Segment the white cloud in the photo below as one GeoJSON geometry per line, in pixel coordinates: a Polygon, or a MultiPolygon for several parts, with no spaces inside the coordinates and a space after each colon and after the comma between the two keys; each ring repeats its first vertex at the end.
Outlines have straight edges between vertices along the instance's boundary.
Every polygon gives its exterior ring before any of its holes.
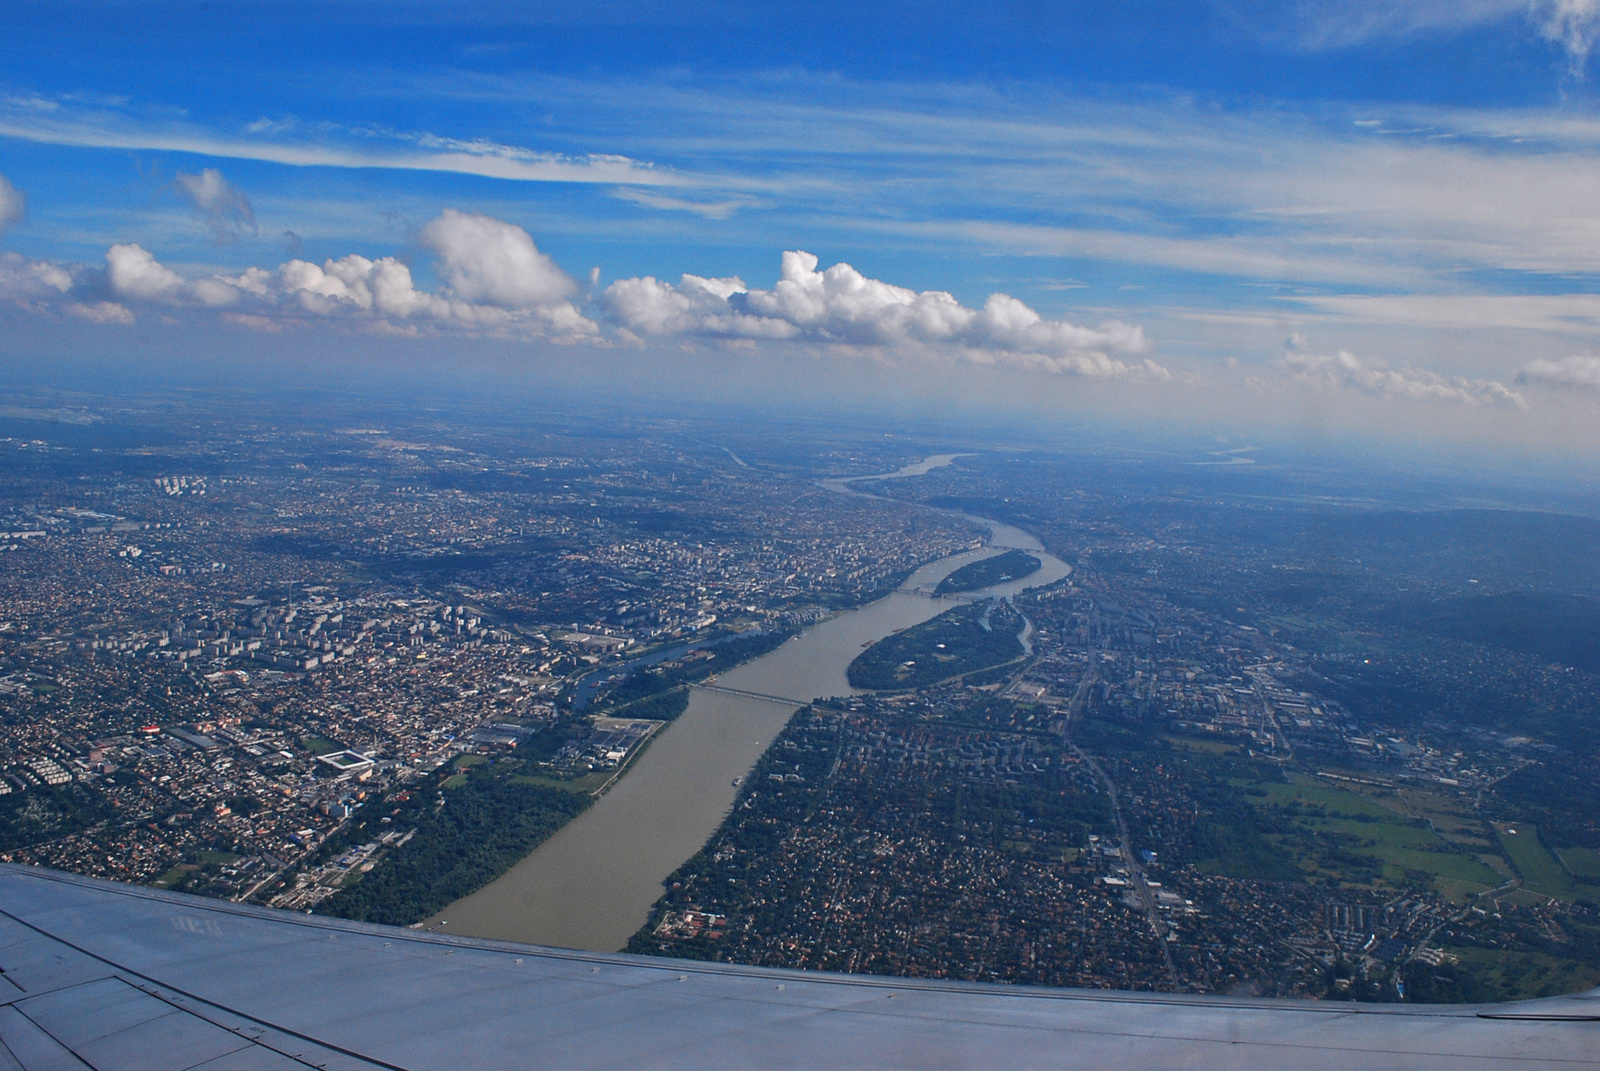
{"type": "Polygon", "coordinates": [[[620,187],[611,192],[614,197],[647,207],[669,211],[681,211],[695,214],[707,219],[722,220],[730,218],[736,211],[759,204],[754,198],[742,197],[714,200],[693,200],[662,194],[649,189],[628,187],[620,187]]]}
{"type": "Polygon", "coordinates": [[[1541,359],[1530,362],[1518,376],[1518,381],[1565,388],[1574,388],[1600,391],[1600,357],[1585,355],[1575,355],[1556,361],[1541,359]]]}
{"type": "MultiPolygon", "coordinates": [[[[1478,111],[1399,105],[1276,104],[1220,108],[1181,99],[1065,98],[1047,86],[863,84],[786,74],[781,80],[685,89],[670,83],[582,82],[548,77],[513,79],[484,92],[507,108],[535,98],[582,117],[588,141],[629,143],[673,166],[655,167],[608,155],[560,157],[483,141],[275,122],[240,131],[179,128],[125,104],[0,102],[0,133],[68,144],[165,148],[308,165],[453,169],[514,179],[607,183],[615,196],[660,209],[718,217],[750,199],[815,220],[857,247],[890,232],[928,248],[1062,257],[1288,284],[1339,282],[1369,287],[1424,289],[1446,272],[1600,273],[1600,218],[1591,210],[1600,191],[1600,125],[1574,109],[1478,111]]],[[[1285,4],[1272,10],[1309,10],[1380,36],[1475,24],[1500,17],[1528,36],[1528,0],[1285,4]]]]}
{"type": "Polygon", "coordinates": [[[194,175],[180,173],[175,176],[172,188],[193,207],[198,218],[210,228],[219,244],[226,244],[257,231],[253,208],[248,197],[226,179],[218,169],[206,168],[194,175]]]}
{"type": "Polygon", "coordinates": [[[1395,325],[1432,330],[1475,331],[1493,329],[1589,336],[1600,330],[1600,294],[1524,294],[1520,295],[1464,294],[1302,296],[1291,299],[1294,305],[1307,306],[1321,314],[1348,322],[1375,325],[1395,325]]]}
{"type": "Polygon", "coordinates": [[[758,339],[793,339],[902,352],[946,352],[979,363],[1007,363],[1051,371],[1097,376],[1124,375],[1135,371],[1165,376],[1165,370],[1147,360],[1131,365],[1107,353],[1141,354],[1148,346],[1140,328],[1113,320],[1094,328],[1046,319],[1017,299],[993,293],[981,309],[968,309],[945,291],[918,292],[864,276],[844,262],[819,272],[817,256],[792,250],[783,254],[780,279],[772,290],[750,289],[740,278],[711,279],[685,274],[676,286],[650,277],[620,280],[605,290],[602,298],[628,331],[648,335],[701,335],[758,339]]]}
{"type": "Polygon", "coordinates": [[[25,216],[26,200],[24,194],[13,185],[4,175],[0,175],[0,233],[20,220],[25,216]]]}
{"type": "Polygon", "coordinates": [[[294,298],[304,310],[317,314],[331,315],[350,310],[374,312],[402,320],[414,314],[449,317],[449,302],[434,295],[415,290],[409,267],[390,256],[374,260],[352,254],[336,260],[330,259],[321,266],[299,259],[292,260],[280,266],[275,276],[256,269],[238,278],[238,282],[253,287],[256,293],[266,296],[275,292],[294,298]]]}
{"type": "Polygon", "coordinates": [[[149,116],[130,113],[123,102],[102,100],[89,107],[78,99],[0,98],[0,135],[37,143],[108,149],[178,152],[220,159],[263,161],[289,166],[416,171],[464,174],[523,182],[557,182],[676,186],[694,182],[685,176],[616,154],[569,156],[475,139],[466,140],[375,128],[337,129],[323,123],[309,132],[296,123],[257,122],[241,131],[220,132],[171,120],[170,115],[149,116]]]}
{"type": "Polygon", "coordinates": [[[1581,78],[1600,32],[1600,0],[1535,0],[1530,9],[1530,15],[1537,19],[1542,33],[1547,39],[1561,45],[1567,52],[1570,72],[1574,77],[1581,78]]]}
{"type": "Polygon", "coordinates": [[[375,324],[430,323],[439,327],[573,339],[597,337],[599,327],[561,296],[576,290],[575,284],[540,252],[520,228],[484,217],[447,212],[445,227],[424,227],[424,241],[433,241],[441,251],[437,267],[449,282],[439,294],[416,288],[410,268],[394,257],[371,259],[353,254],[318,265],[299,259],[287,262],[274,273],[255,269],[225,281],[270,303],[286,301],[304,311],[322,316],[365,315],[375,324]],[[482,245],[473,245],[472,237],[491,239],[482,245]]]}
{"type": "Polygon", "coordinates": [[[239,290],[223,279],[215,277],[190,281],[158,262],[152,254],[135,243],[110,246],[105,256],[107,264],[106,279],[112,294],[117,298],[173,304],[190,304],[213,307],[235,304],[241,296],[239,290]]]}
{"type": "Polygon", "coordinates": [[[442,214],[421,229],[419,243],[438,254],[437,270],[455,297],[468,302],[482,302],[510,309],[548,308],[562,303],[577,293],[577,284],[546,255],[538,250],[530,235],[520,227],[488,216],[445,209],[442,214]]]}
{"type": "Polygon", "coordinates": [[[181,276],[157,262],[152,254],[137,244],[118,244],[110,247],[105,255],[108,267],[108,278],[111,290],[120,297],[176,302],[185,282],[181,276]]]}
{"type": "Polygon", "coordinates": [[[132,322],[128,304],[232,310],[223,321],[262,330],[273,319],[349,318],[366,330],[416,333],[419,327],[570,340],[599,340],[599,327],[572,302],[578,285],[537,248],[523,229],[489,217],[448,211],[422,229],[421,240],[438,254],[436,268],[446,283],[437,293],[418,288],[408,265],[393,256],[372,259],[355,253],[318,264],[295,258],[272,269],[252,266],[236,274],[188,278],[163,264],[141,245],[126,242],[109,247],[104,271],[56,265],[11,254],[0,256],[0,297],[41,312],[56,304],[74,315],[100,322],[132,322]]]}
{"type": "Polygon", "coordinates": [[[90,303],[72,302],[64,307],[69,314],[94,323],[128,325],[136,322],[133,313],[125,306],[117,302],[102,301],[90,303]]]}
{"type": "Polygon", "coordinates": [[[1498,381],[1445,375],[1418,368],[1391,369],[1379,359],[1361,357],[1345,350],[1333,355],[1324,355],[1289,352],[1280,361],[1280,366],[1293,375],[1328,388],[1353,390],[1378,397],[1416,401],[1453,403],[1462,405],[1525,409],[1526,403],[1522,396],[1498,381]]]}
{"type": "Polygon", "coordinates": [[[1242,19],[1270,39],[1287,39],[1299,47],[1312,50],[1345,48],[1377,40],[1402,39],[1428,34],[1449,33],[1528,14],[1529,0],[1302,0],[1288,5],[1280,0],[1238,4],[1235,9],[1242,19]]]}
{"type": "Polygon", "coordinates": [[[58,298],[72,289],[74,282],[72,274],[64,268],[46,261],[34,260],[15,253],[0,254],[0,296],[15,301],[25,302],[58,298]]]}
{"type": "Polygon", "coordinates": [[[1595,0],[1303,0],[1289,5],[1277,0],[1248,1],[1231,5],[1234,14],[1268,39],[1283,40],[1307,50],[1341,49],[1370,43],[1463,32],[1497,23],[1525,25],[1530,22],[1545,38],[1565,50],[1572,75],[1580,78],[1600,30],[1600,3],[1595,0]]]}

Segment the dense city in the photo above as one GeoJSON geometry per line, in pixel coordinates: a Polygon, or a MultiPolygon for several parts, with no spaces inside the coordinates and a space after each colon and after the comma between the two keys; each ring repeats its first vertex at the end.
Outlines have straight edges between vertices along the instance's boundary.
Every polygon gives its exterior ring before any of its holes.
{"type": "MultiPolygon", "coordinates": [[[[1600,525],[1554,514],[1445,516],[1449,539],[1421,546],[1401,511],[1308,509],[1182,466],[1111,486],[1089,460],[967,454],[914,479],[859,481],[848,494],[819,481],[889,472],[935,451],[922,442],[800,428],[783,444],[739,428],[644,422],[623,431],[571,421],[530,431],[389,418],[351,426],[172,407],[118,415],[144,435],[131,447],[88,412],[0,439],[7,476],[0,508],[0,858],[277,907],[411,925],[495,878],[609,790],[684,708],[688,692],[817,622],[890,593],[920,565],[985,546],[988,516],[1035,534],[1071,575],[1002,599],[950,593],[951,610],[863,650],[850,672],[862,695],[812,698],[740,785],[734,809],[704,848],[677,871],[630,949],[658,954],[832,970],[1071,986],[1377,1000],[1478,1000],[1565,992],[1600,984],[1600,832],[1592,797],[1600,666],[1540,621],[1592,612],[1600,525]],[[1531,574],[1492,529],[1513,523],[1562,555],[1555,584],[1578,601],[1521,595],[1531,574]],[[1500,599],[1493,637],[1462,609],[1500,599]]],[[[975,588],[1039,563],[1013,551],[968,567],[975,588]]]]}
{"type": "MultiPolygon", "coordinates": [[[[615,775],[659,720],[596,727],[604,702],[578,710],[608,666],[663,653],[711,669],[717,649],[769,646],[810,621],[894,587],[913,566],[980,543],[981,528],[904,507],[857,503],[801,482],[764,480],[688,436],[620,441],[577,436],[536,455],[493,453],[505,444],[401,441],[366,427],[277,437],[267,428],[207,443],[185,458],[204,475],[100,473],[42,440],[0,440],[13,465],[4,502],[0,693],[6,713],[3,794],[6,857],[110,877],[306,909],[320,902],[406,832],[329,858],[330,839],[363,807],[471,752],[536,754],[541,779],[587,796],[615,775]],[[54,462],[76,468],[64,485],[54,462]]],[[[136,458],[134,465],[164,474],[165,463],[136,458]]]]}

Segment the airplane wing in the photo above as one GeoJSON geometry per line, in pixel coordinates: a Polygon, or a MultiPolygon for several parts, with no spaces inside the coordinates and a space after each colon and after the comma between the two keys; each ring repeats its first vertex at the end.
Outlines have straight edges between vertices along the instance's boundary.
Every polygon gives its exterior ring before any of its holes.
{"type": "Polygon", "coordinates": [[[1496,1006],[1393,1006],[1154,995],[934,982],[755,968],[520,946],[267,910],[17,866],[0,867],[0,1069],[281,1071],[297,1068],[457,1071],[476,1068],[645,1069],[1074,1069],[1078,1068],[1449,1069],[1600,1067],[1600,990],[1571,997],[1496,1006]]]}

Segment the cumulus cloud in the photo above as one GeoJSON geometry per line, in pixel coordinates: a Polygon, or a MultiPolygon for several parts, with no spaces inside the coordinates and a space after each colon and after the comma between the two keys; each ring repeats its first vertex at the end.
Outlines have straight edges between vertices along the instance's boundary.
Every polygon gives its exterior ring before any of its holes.
{"type": "Polygon", "coordinates": [[[72,274],[64,268],[49,262],[36,260],[14,253],[0,254],[0,294],[15,300],[23,300],[59,297],[72,289],[74,282],[72,274]]]}
{"type": "Polygon", "coordinates": [[[189,278],[160,262],[152,252],[133,242],[114,245],[106,251],[104,269],[55,265],[10,254],[0,257],[0,296],[41,312],[54,304],[71,314],[100,322],[130,322],[139,305],[228,310],[224,322],[264,330],[267,323],[311,317],[356,319],[367,330],[413,333],[427,329],[547,337],[558,340],[599,339],[599,327],[570,300],[580,289],[519,227],[484,216],[447,211],[420,232],[420,241],[438,255],[434,266],[445,284],[436,291],[419,288],[408,265],[396,257],[368,258],[357,253],[316,263],[295,257],[273,269],[252,266],[236,274],[189,278]]]}
{"type": "Polygon", "coordinates": [[[529,233],[517,226],[488,216],[448,210],[419,230],[418,243],[436,254],[435,271],[445,284],[438,293],[417,289],[410,268],[395,257],[370,259],[356,254],[318,264],[292,259],[272,274],[255,268],[225,282],[260,298],[283,297],[310,313],[329,316],[350,311],[371,314],[389,323],[422,321],[510,331],[520,325],[560,337],[596,336],[599,328],[569,300],[578,293],[577,283],[537,248],[529,233]]]}
{"type": "Polygon", "coordinates": [[[1046,319],[1018,299],[993,293],[981,310],[963,307],[949,292],[918,292],[867,277],[843,262],[819,272],[817,256],[794,250],[783,254],[779,281],[771,290],[751,289],[739,278],[708,278],[685,274],[676,285],[650,277],[619,280],[602,292],[605,305],[629,332],[651,336],[690,335],[751,339],[800,340],[897,351],[947,352],[980,363],[1008,363],[1062,373],[1109,377],[1137,372],[1165,376],[1165,370],[1148,359],[1131,364],[1110,354],[1141,354],[1148,346],[1140,328],[1112,320],[1093,328],[1046,319]]]}
{"type": "Polygon", "coordinates": [[[106,278],[111,292],[116,298],[171,304],[188,304],[216,307],[234,304],[240,297],[239,290],[223,279],[214,277],[190,281],[157,261],[153,254],[136,244],[119,244],[108,248],[106,278]]]}
{"type": "MultiPolygon", "coordinates": [[[[393,256],[373,259],[354,254],[316,264],[296,258],[271,272],[256,268],[219,281],[266,304],[326,317],[355,314],[391,326],[422,323],[438,326],[514,333],[518,330],[564,338],[598,335],[598,326],[561,295],[576,291],[576,285],[535,248],[524,231],[485,217],[470,217],[514,231],[515,235],[493,232],[501,243],[474,248],[459,231],[445,234],[454,244],[442,242],[438,270],[449,282],[439,293],[417,288],[410,267],[393,256]]],[[[437,229],[430,237],[440,240],[437,229]]]]}
{"type": "Polygon", "coordinates": [[[25,216],[26,200],[24,194],[13,185],[4,175],[0,175],[0,233],[20,220],[25,216]]]}
{"type": "Polygon", "coordinates": [[[549,257],[538,250],[530,235],[521,227],[487,216],[448,209],[420,230],[419,243],[438,255],[436,269],[456,298],[468,302],[479,302],[510,309],[546,308],[560,304],[577,293],[577,284],[549,257]]]}
{"type": "Polygon", "coordinates": [[[349,255],[336,260],[330,259],[320,266],[297,258],[282,265],[275,274],[252,269],[228,282],[265,298],[276,292],[291,297],[306,311],[326,315],[352,309],[402,319],[418,314],[448,317],[451,312],[449,301],[416,289],[408,266],[391,256],[373,260],[357,255],[349,255]]]}
{"type": "Polygon", "coordinates": [[[740,280],[684,275],[676,285],[647,277],[620,280],[597,295],[598,268],[584,288],[538,248],[524,229],[487,216],[447,210],[417,232],[418,245],[432,252],[437,287],[420,286],[411,266],[398,257],[351,254],[318,262],[296,257],[277,265],[191,278],[134,242],[109,247],[103,268],[32,261],[14,254],[0,258],[0,296],[37,311],[56,309],[101,323],[131,322],[142,308],[159,307],[162,316],[215,314],[215,321],[261,331],[324,320],[371,332],[409,334],[448,332],[606,344],[606,334],[577,304],[585,292],[612,317],[615,338],[694,336],[756,341],[813,343],[846,351],[992,364],[1095,377],[1172,378],[1166,369],[1143,355],[1149,347],[1141,328],[1113,320],[1092,327],[1046,318],[1020,300],[993,293],[980,308],[965,307],[946,291],[915,291],[865,276],[846,263],[819,270],[817,257],[801,252],[784,253],[780,278],[771,289],[753,289],[740,280]]]}
{"type": "Polygon", "coordinates": [[[1574,388],[1600,391],[1600,357],[1584,355],[1574,355],[1558,361],[1540,359],[1530,362],[1518,376],[1518,382],[1533,383],[1563,388],[1574,388]]]}
{"type": "Polygon", "coordinates": [[[1333,355],[1324,355],[1290,352],[1281,359],[1280,365],[1291,374],[1329,388],[1354,390],[1374,396],[1407,400],[1519,409],[1528,408],[1522,396],[1498,381],[1445,375],[1412,367],[1392,369],[1379,359],[1361,357],[1345,350],[1333,355]]]}
{"type": "Polygon", "coordinates": [[[172,187],[192,208],[198,218],[210,228],[218,244],[229,244],[247,235],[254,236],[257,231],[252,205],[246,194],[228,181],[217,168],[207,168],[194,175],[180,173],[176,175],[172,187]]]}
{"type": "Polygon", "coordinates": [[[180,275],[157,262],[153,254],[136,244],[118,244],[109,248],[105,256],[108,267],[108,278],[112,291],[120,296],[149,300],[175,300],[186,281],[180,275]]]}

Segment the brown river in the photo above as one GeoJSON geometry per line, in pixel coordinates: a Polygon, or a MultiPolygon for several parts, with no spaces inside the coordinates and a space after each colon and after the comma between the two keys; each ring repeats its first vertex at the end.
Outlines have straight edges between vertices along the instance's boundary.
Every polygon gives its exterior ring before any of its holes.
{"type": "MultiPolygon", "coordinates": [[[[722,674],[714,684],[746,694],[693,687],[686,712],[660,732],[632,768],[589,808],[494,882],[445,908],[425,924],[431,929],[488,938],[595,951],[618,951],[646,920],[669,875],[703,846],[731,810],[738,791],[734,781],[745,778],[794,713],[814,698],[858,694],[846,681],[846,668],[867,644],[949,609],[956,603],[928,594],[942,578],[967,563],[1013,548],[1028,550],[1041,559],[1042,569],[1028,577],[964,595],[1008,595],[1065,578],[1071,566],[1046,553],[1036,539],[1017,528],[973,517],[992,532],[986,547],[948,557],[919,568],[897,591],[873,603],[823,620],[769,653],[722,674]]],[[[960,455],[936,455],[886,478],[920,475],[960,455]]],[[[849,485],[862,478],[823,481],[830,490],[858,495],[849,485]]]]}

